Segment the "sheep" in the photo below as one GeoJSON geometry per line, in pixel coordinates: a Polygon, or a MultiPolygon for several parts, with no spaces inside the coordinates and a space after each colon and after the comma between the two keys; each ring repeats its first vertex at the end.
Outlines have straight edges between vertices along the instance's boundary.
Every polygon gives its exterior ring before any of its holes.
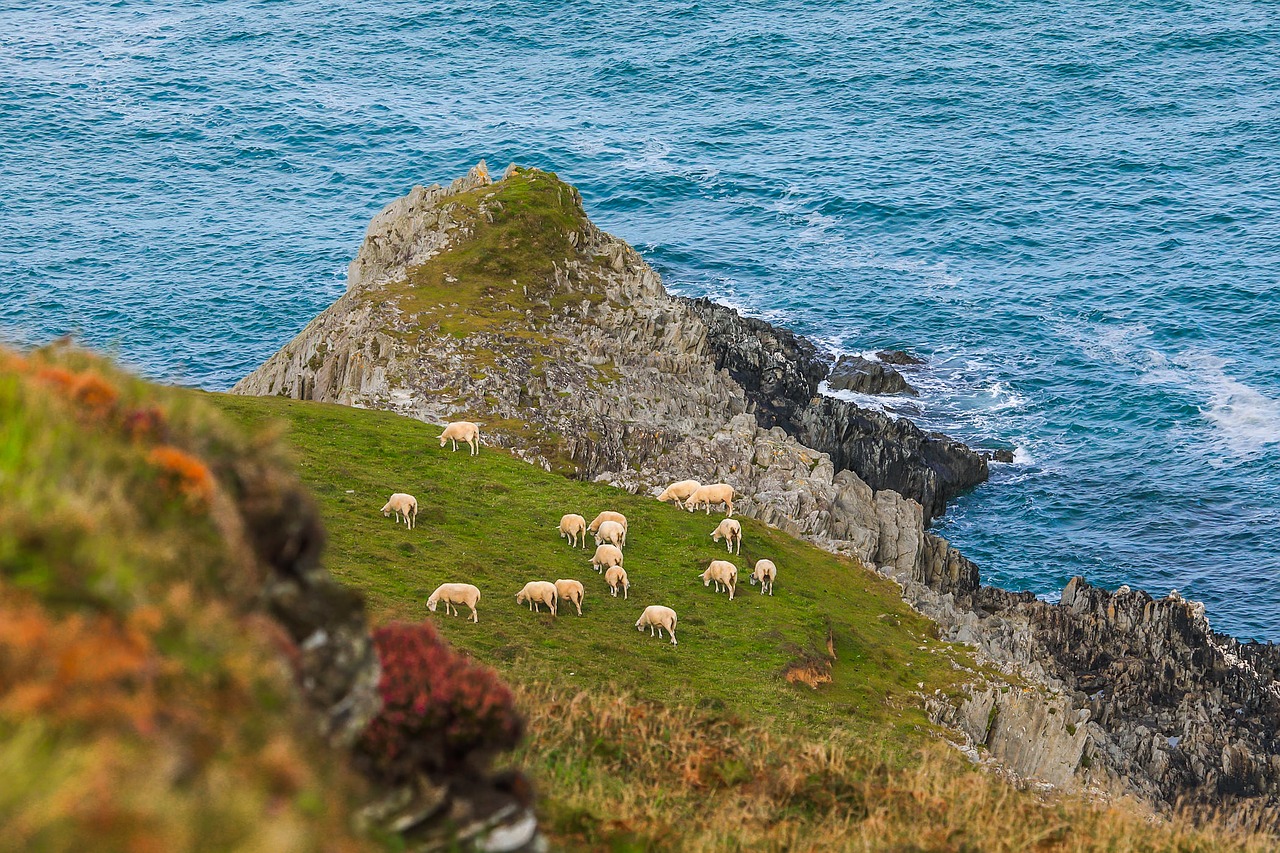
{"type": "Polygon", "coordinates": [[[561,519],[558,527],[560,536],[569,540],[572,547],[585,547],[585,541],[587,529],[585,517],[575,514],[565,514],[561,519]]]}
{"type": "Polygon", "coordinates": [[[701,485],[697,480],[685,480],[670,484],[656,499],[662,503],[673,499],[677,505],[682,504],[684,500],[688,499],[701,485]]]}
{"type": "Polygon", "coordinates": [[[677,616],[674,610],[668,607],[657,605],[647,606],[635,624],[637,630],[643,632],[644,627],[649,627],[651,637],[656,627],[660,639],[664,628],[668,632],[672,645],[678,645],[675,636],[675,630],[677,622],[677,616]]]}
{"type": "Polygon", "coordinates": [[[600,525],[595,537],[597,545],[607,542],[620,548],[625,546],[626,534],[626,530],[620,523],[613,521],[605,521],[600,525]]]}
{"type": "Polygon", "coordinates": [[[411,495],[403,493],[393,493],[388,501],[380,511],[387,518],[394,512],[398,524],[402,519],[409,529],[414,528],[418,511],[416,498],[411,495]]]}
{"type": "Polygon", "coordinates": [[[427,601],[428,609],[432,612],[436,612],[438,602],[443,601],[446,606],[446,614],[450,613],[451,605],[453,615],[457,615],[456,605],[465,604],[470,608],[472,621],[478,624],[477,604],[480,598],[480,591],[474,585],[463,583],[442,583],[430,596],[427,601]]]}
{"type": "Polygon", "coordinates": [[[612,566],[605,572],[604,577],[611,589],[611,595],[615,597],[620,586],[624,594],[624,599],[628,599],[629,581],[626,571],[620,566],[612,566]]]}
{"type": "Polygon", "coordinates": [[[727,510],[727,518],[732,516],[735,491],[733,487],[727,484],[720,483],[701,486],[686,500],[685,507],[690,512],[694,512],[699,505],[705,505],[707,514],[709,515],[711,505],[725,503],[727,510]]]}
{"type": "Polygon", "coordinates": [[[540,605],[545,604],[549,607],[552,617],[556,616],[557,612],[558,592],[555,584],[544,581],[529,581],[516,596],[517,604],[528,602],[530,610],[540,612],[540,605]]]}
{"type": "Polygon", "coordinates": [[[628,521],[625,515],[621,513],[613,511],[603,511],[596,516],[587,529],[593,533],[597,532],[600,526],[606,521],[613,521],[618,523],[623,527],[624,531],[628,529],[628,521]]]}
{"type": "Polygon", "coordinates": [[[771,597],[773,593],[773,587],[777,572],[776,565],[769,559],[759,559],[748,581],[753,585],[760,581],[762,596],[767,591],[771,597]]]}
{"type": "Polygon", "coordinates": [[[731,602],[735,594],[738,569],[732,562],[717,560],[711,562],[706,570],[700,576],[704,582],[704,587],[709,586],[712,582],[716,582],[716,592],[722,591],[722,587],[728,591],[731,602]]]}
{"type": "Polygon", "coordinates": [[[620,549],[611,544],[601,544],[597,548],[593,557],[590,561],[593,568],[598,572],[613,566],[621,565],[623,561],[623,555],[620,549]]]}
{"type": "Polygon", "coordinates": [[[457,448],[457,442],[460,440],[471,447],[471,455],[477,455],[479,443],[479,428],[477,424],[465,421],[457,421],[446,425],[440,436],[440,447],[444,447],[447,441],[452,441],[452,450],[456,452],[457,448]]]}
{"type": "Polygon", "coordinates": [[[740,554],[742,535],[741,525],[736,519],[724,518],[711,536],[717,544],[722,538],[726,541],[727,551],[735,554],[734,546],[736,541],[737,553],[740,554]]]}
{"type": "Polygon", "coordinates": [[[554,584],[560,600],[568,601],[576,606],[578,616],[582,616],[582,603],[584,596],[584,587],[582,583],[573,579],[557,579],[554,584]]]}

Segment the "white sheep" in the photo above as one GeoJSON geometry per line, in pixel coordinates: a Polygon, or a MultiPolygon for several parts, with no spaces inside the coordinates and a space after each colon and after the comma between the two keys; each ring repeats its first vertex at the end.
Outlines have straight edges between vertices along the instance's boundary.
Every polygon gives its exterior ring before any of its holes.
{"type": "Polygon", "coordinates": [[[554,584],[560,600],[569,602],[575,605],[578,615],[582,616],[582,603],[585,593],[583,583],[573,579],[557,579],[554,584]]]}
{"type": "Polygon", "coordinates": [[[472,621],[478,623],[477,605],[480,598],[480,591],[474,585],[463,583],[442,583],[430,596],[427,601],[428,609],[432,612],[436,612],[438,602],[443,601],[446,607],[446,613],[457,615],[457,604],[465,604],[470,608],[472,621]]]}
{"type": "Polygon", "coordinates": [[[758,581],[761,586],[761,595],[765,594],[767,588],[768,594],[772,596],[773,592],[774,580],[776,579],[777,569],[774,563],[767,559],[759,559],[749,579],[751,584],[755,585],[758,581]]]}
{"type": "Polygon", "coordinates": [[[711,562],[707,569],[700,576],[704,582],[704,587],[709,586],[713,581],[716,585],[716,591],[720,592],[727,589],[731,601],[735,595],[738,569],[733,563],[721,560],[716,560],[711,562]]]}
{"type": "Polygon", "coordinates": [[[530,610],[540,612],[540,604],[546,604],[554,618],[557,612],[558,592],[555,584],[544,581],[529,581],[516,596],[517,603],[528,603],[530,610]]]}
{"type": "Polygon", "coordinates": [[[629,580],[626,571],[620,566],[612,566],[605,572],[604,577],[610,587],[612,596],[616,597],[619,588],[623,589],[624,599],[628,598],[629,585],[629,580]]]}
{"type": "Polygon", "coordinates": [[[676,645],[675,631],[677,620],[677,616],[674,610],[668,607],[657,605],[652,605],[645,608],[635,625],[641,633],[645,627],[649,627],[651,636],[653,636],[655,627],[660,639],[664,628],[669,635],[672,645],[676,645]]]}
{"type": "Polygon", "coordinates": [[[607,542],[620,548],[625,546],[626,536],[626,530],[621,524],[615,521],[605,521],[599,527],[598,531],[596,531],[595,538],[597,545],[607,542]]]}
{"type": "Polygon", "coordinates": [[[731,518],[733,510],[733,500],[735,496],[735,491],[733,487],[727,484],[720,483],[701,486],[686,500],[685,507],[689,512],[693,512],[701,505],[705,505],[708,516],[712,504],[724,504],[727,509],[726,515],[731,518]]]}
{"type": "Polygon", "coordinates": [[[625,535],[629,530],[629,523],[625,515],[621,513],[613,511],[603,511],[597,515],[588,527],[589,532],[596,533],[604,522],[611,521],[615,522],[621,525],[624,533],[624,540],[623,544],[625,545],[625,535]]]}
{"type": "Polygon", "coordinates": [[[461,441],[471,446],[471,455],[477,455],[479,443],[479,428],[477,424],[465,421],[459,421],[447,424],[440,436],[440,447],[444,447],[447,441],[452,441],[452,450],[456,452],[457,448],[457,442],[461,441]]]}
{"type": "Polygon", "coordinates": [[[727,551],[735,554],[735,543],[737,548],[736,553],[740,554],[742,532],[740,523],[736,519],[724,518],[711,535],[714,542],[718,542],[722,539],[726,540],[727,551]]]}
{"type": "Polygon", "coordinates": [[[665,489],[657,498],[658,501],[665,502],[671,500],[675,501],[678,505],[690,497],[701,485],[697,480],[684,480],[672,484],[665,489]]]}
{"type": "Polygon", "coordinates": [[[393,493],[388,501],[380,511],[387,518],[394,512],[398,524],[402,519],[411,530],[415,525],[418,508],[417,502],[414,496],[404,493],[393,493]]]}
{"type": "Polygon", "coordinates": [[[597,548],[590,562],[593,568],[598,572],[610,567],[623,564],[623,555],[620,549],[611,544],[601,544],[597,548]]]}
{"type": "Polygon", "coordinates": [[[585,518],[577,514],[567,514],[561,517],[558,530],[561,537],[569,540],[572,547],[585,547],[585,543],[587,528],[585,518]]]}

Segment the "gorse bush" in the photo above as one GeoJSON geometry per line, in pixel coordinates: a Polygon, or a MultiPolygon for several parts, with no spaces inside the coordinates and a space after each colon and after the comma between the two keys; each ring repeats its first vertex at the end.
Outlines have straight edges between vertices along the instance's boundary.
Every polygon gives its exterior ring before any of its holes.
{"type": "Polygon", "coordinates": [[[466,765],[484,762],[497,752],[514,748],[523,734],[523,721],[516,712],[512,694],[493,671],[453,651],[430,624],[394,623],[377,629],[373,636],[382,667],[379,689],[384,704],[381,712],[366,729],[358,747],[375,777],[392,782],[404,781],[421,772],[432,774],[455,772],[466,765]]]}

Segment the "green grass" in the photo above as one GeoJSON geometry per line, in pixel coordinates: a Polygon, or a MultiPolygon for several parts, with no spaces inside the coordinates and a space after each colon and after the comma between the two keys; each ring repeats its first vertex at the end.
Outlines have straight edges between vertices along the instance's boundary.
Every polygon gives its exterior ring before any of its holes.
{"type": "Polygon", "coordinates": [[[971,662],[966,651],[933,640],[933,625],[902,604],[894,585],[849,562],[746,518],[740,566],[741,587],[735,601],[704,587],[698,575],[710,560],[727,556],[709,537],[720,515],[691,514],[641,495],[549,474],[494,448],[483,447],[478,457],[438,447],[439,428],[387,413],[281,399],[209,395],[214,405],[253,430],[282,422],[286,440],[297,452],[301,476],[319,500],[330,537],[326,563],[336,577],[365,591],[376,621],[432,619],[455,644],[517,683],[629,691],[646,698],[798,723],[839,723],[855,730],[920,730],[926,722],[914,692],[955,689],[971,662]],[[604,508],[624,512],[631,523],[625,562],[632,584],[629,600],[611,598],[604,580],[587,565],[593,547],[572,550],[556,529],[561,514],[575,511],[589,519],[604,508]],[[525,581],[577,578],[586,588],[583,616],[534,614],[513,600],[525,581]],[[482,589],[479,624],[427,611],[425,600],[439,582],[468,581],[482,589]],[[789,684],[782,675],[790,662],[824,654],[828,629],[835,639],[833,682],[816,690],[789,684]],[[671,605],[679,613],[678,647],[637,632],[633,623],[647,604],[671,605]],[[377,512],[392,491],[411,492],[419,501],[418,527],[410,531],[377,512]],[[775,596],[763,596],[745,582],[750,567],[763,556],[780,567],[775,596]]]}
{"type": "Polygon", "coordinates": [[[579,257],[578,249],[571,244],[569,234],[584,229],[586,218],[575,190],[551,173],[524,169],[491,186],[477,188],[449,199],[442,205],[460,233],[449,250],[409,270],[405,279],[374,292],[372,298],[392,298],[407,314],[425,317],[441,331],[463,339],[474,332],[500,332],[540,344],[539,336],[526,330],[526,310],[545,317],[564,299],[555,300],[554,266],[579,257]]]}

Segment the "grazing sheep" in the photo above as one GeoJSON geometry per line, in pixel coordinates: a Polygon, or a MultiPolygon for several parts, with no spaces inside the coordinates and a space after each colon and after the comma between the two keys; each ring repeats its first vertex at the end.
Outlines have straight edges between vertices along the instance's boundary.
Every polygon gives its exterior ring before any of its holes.
{"type": "Polygon", "coordinates": [[[669,500],[674,500],[678,506],[693,494],[701,485],[697,480],[684,480],[672,484],[665,489],[657,498],[658,501],[665,502],[669,500]]]}
{"type": "Polygon", "coordinates": [[[649,627],[651,637],[656,627],[659,638],[661,638],[663,629],[668,632],[672,645],[676,645],[675,631],[677,620],[677,616],[674,610],[668,607],[657,605],[652,605],[645,608],[641,616],[634,625],[642,632],[645,627],[649,627]]]}
{"type": "Polygon", "coordinates": [[[451,605],[453,615],[457,615],[456,605],[465,604],[470,608],[472,621],[478,624],[477,604],[480,598],[480,591],[474,585],[463,583],[443,583],[432,593],[427,602],[428,609],[432,612],[436,612],[438,602],[444,601],[447,614],[451,612],[451,605]]]}
{"type": "Polygon", "coordinates": [[[576,606],[578,616],[582,616],[582,603],[584,596],[584,587],[582,583],[573,579],[557,579],[554,584],[560,600],[568,601],[576,606]]]}
{"type": "Polygon", "coordinates": [[[626,516],[621,513],[612,511],[603,511],[596,516],[587,529],[593,533],[597,532],[601,525],[607,521],[613,521],[619,523],[625,532],[629,529],[629,524],[626,516]]]}
{"type": "Polygon", "coordinates": [[[393,493],[388,501],[380,511],[385,517],[389,517],[394,512],[398,524],[402,519],[410,530],[414,527],[418,510],[416,498],[406,493],[393,493]]]}
{"type": "Polygon", "coordinates": [[[612,566],[605,572],[604,577],[611,589],[611,595],[615,597],[620,586],[624,594],[624,599],[628,598],[628,593],[630,584],[626,571],[620,566],[612,566]]]}
{"type": "Polygon", "coordinates": [[[452,450],[456,452],[458,440],[471,446],[471,455],[477,455],[479,443],[479,428],[477,424],[465,421],[459,421],[447,424],[440,436],[440,447],[444,447],[447,441],[452,441],[452,450]]]}
{"type": "Polygon", "coordinates": [[[769,559],[759,559],[748,581],[753,585],[760,581],[762,596],[767,590],[769,595],[773,595],[773,587],[777,572],[776,565],[769,559]]]}
{"type": "Polygon", "coordinates": [[[716,582],[716,591],[720,592],[727,589],[731,601],[735,594],[738,568],[732,563],[727,561],[716,560],[711,562],[707,569],[700,576],[704,582],[704,587],[709,586],[712,582],[716,582]]]}
{"type": "Polygon", "coordinates": [[[597,548],[591,562],[593,568],[598,572],[602,571],[603,569],[622,564],[623,560],[623,556],[621,550],[612,544],[601,544],[597,548]]]}
{"type": "Polygon", "coordinates": [[[529,581],[516,596],[517,604],[528,602],[530,610],[540,612],[540,605],[545,604],[549,607],[552,617],[556,616],[557,612],[558,592],[555,584],[544,581],[529,581]]]}
{"type": "Polygon", "coordinates": [[[621,524],[615,521],[605,521],[600,525],[598,530],[595,535],[595,539],[598,545],[605,542],[612,544],[620,548],[625,546],[626,536],[626,530],[621,524]]]}
{"type": "Polygon", "coordinates": [[[711,536],[717,544],[722,538],[726,541],[727,551],[735,554],[734,546],[736,542],[736,553],[740,554],[742,535],[741,525],[736,519],[724,518],[711,536]]]}
{"type": "Polygon", "coordinates": [[[726,515],[731,518],[733,509],[734,488],[727,484],[721,483],[701,486],[687,499],[685,506],[688,511],[693,512],[701,505],[705,505],[708,516],[712,504],[724,504],[727,509],[726,515]]]}
{"type": "Polygon", "coordinates": [[[558,529],[561,537],[569,540],[572,547],[585,547],[585,541],[587,529],[585,517],[575,514],[567,514],[561,517],[558,529]]]}

